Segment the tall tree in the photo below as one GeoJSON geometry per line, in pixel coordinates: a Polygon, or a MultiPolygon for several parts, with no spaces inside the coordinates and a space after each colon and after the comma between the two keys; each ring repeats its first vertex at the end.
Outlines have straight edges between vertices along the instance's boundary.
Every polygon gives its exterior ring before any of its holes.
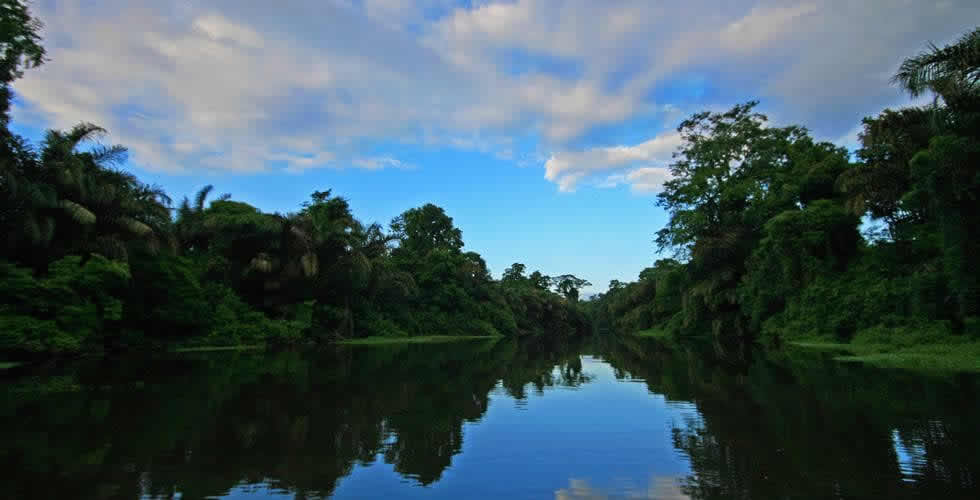
{"type": "Polygon", "coordinates": [[[502,273],[502,281],[508,283],[513,283],[515,284],[524,282],[526,278],[524,274],[527,266],[524,264],[515,262],[502,273]]]}
{"type": "Polygon", "coordinates": [[[43,24],[31,15],[27,2],[20,0],[0,0],[0,127],[4,136],[8,136],[9,111],[12,94],[10,84],[22,76],[25,69],[40,66],[45,60],[45,50],[41,43],[40,32],[43,24]]]}
{"type": "Polygon", "coordinates": [[[550,278],[550,282],[557,292],[564,296],[568,301],[577,302],[582,288],[593,285],[588,280],[582,279],[570,274],[566,274],[550,278]]]}
{"type": "Polygon", "coordinates": [[[39,213],[40,209],[54,204],[53,195],[35,176],[37,165],[35,151],[24,139],[11,133],[8,128],[10,105],[13,93],[11,87],[12,82],[21,77],[25,69],[41,65],[44,61],[45,51],[40,39],[41,23],[31,15],[26,2],[19,0],[0,0],[0,233],[4,234],[4,246],[0,248],[1,255],[22,256],[24,251],[39,244],[49,242],[53,232],[53,220],[39,213]]]}
{"type": "Polygon", "coordinates": [[[910,196],[916,196],[935,213],[942,237],[943,262],[958,308],[957,319],[962,320],[980,313],[980,238],[977,232],[980,216],[976,208],[980,190],[980,177],[977,173],[980,161],[980,56],[980,27],[950,45],[940,48],[931,44],[928,51],[905,60],[893,79],[914,97],[932,90],[946,105],[934,104],[933,135],[927,148],[920,151],[909,161],[913,182],[910,196]]]}
{"type": "Polygon", "coordinates": [[[38,168],[32,174],[35,180],[47,193],[45,203],[36,207],[37,214],[53,221],[53,231],[48,231],[51,251],[54,255],[95,252],[113,258],[126,260],[130,244],[137,244],[154,251],[164,246],[168,248],[174,246],[170,228],[170,199],[159,187],[143,184],[132,174],[114,167],[126,159],[126,149],[121,146],[104,146],[97,144],[87,151],[79,151],[80,146],[104,134],[106,130],[91,124],[83,123],[67,131],[49,131],[42,146],[38,168]]]}
{"type": "Polygon", "coordinates": [[[463,245],[462,234],[460,230],[453,225],[453,219],[447,215],[442,208],[430,203],[418,208],[408,210],[394,219],[391,224],[391,230],[399,242],[399,251],[411,253],[417,255],[424,255],[430,251],[437,249],[444,249],[454,252],[459,252],[463,245]]]}

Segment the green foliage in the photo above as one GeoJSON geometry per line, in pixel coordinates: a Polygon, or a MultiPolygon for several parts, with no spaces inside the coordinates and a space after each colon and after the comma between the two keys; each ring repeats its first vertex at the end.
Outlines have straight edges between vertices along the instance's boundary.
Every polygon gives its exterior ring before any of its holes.
{"type": "Polygon", "coordinates": [[[435,249],[445,249],[451,251],[459,251],[463,245],[461,231],[453,226],[453,219],[444,213],[443,209],[432,204],[427,204],[421,207],[408,210],[393,220],[391,224],[392,233],[400,242],[399,250],[403,252],[418,255],[423,255],[435,249]]]}
{"type": "Polygon", "coordinates": [[[45,50],[41,43],[40,33],[42,29],[42,23],[32,16],[28,7],[28,3],[23,0],[0,0],[0,127],[6,132],[9,119],[9,111],[12,94],[10,84],[23,75],[24,69],[36,67],[44,63],[45,50]]]}
{"type": "Polygon", "coordinates": [[[578,301],[580,288],[592,285],[589,281],[576,277],[573,275],[567,274],[547,279],[555,289],[559,293],[564,296],[567,300],[574,302],[578,301]]]}
{"type": "Polygon", "coordinates": [[[130,259],[130,268],[133,278],[133,288],[126,305],[126,313],[130,324],[135,325],[149,336],[159,339],[177,339],[203,335],[209,330],[211,323],[210,297],[206,296],[200,284],[189,259],[170,255],[160,255],[156,256],[143,254],[130,259]]]}
{"type": "Polygon", "coordinates": [[[928,51],[905,60],[892,80],[906,89],[913,97],[921,95],[928,91],[934,92],[949,101],[957,102],[957,98],[967,98],[977,95],[980,90],[978,83],[980,79],[980,27],[966,34],[949,46],[941,48],[931,44],[928,51]]]}
{"type": "Polygon", "coordinates": [[[948,47],[936,48],[906,61],[894,79],[913,95],[933,91],[937,98],[932,106],[885,111],[864,120],[855,162],[850,162],[846,151],[829,144],[814,142],[802,127],[768,127],[751,102],[723,113],[697,113],[678,127],[684,141],[671,166],[672,177],[657,200],[670,216],[667,226],[656,234],[660,250],[673,249],[680,260],[661,272],[659,264],[642,272],[636,283],[615,282],[588,307],[598,330],[651,331],[673,335],[711,332],[717,340],[763,340],[774,345],[788,339],[828,339],[860,346],[877,345],[899,350],[925,345],[956,344],[975,338],[980,301],[980,212],[976,208],[980,193],[980,107],[978,29],[948,47]],[[859,220],[864,216],[881,223],[885,230],[869,241],[858,233],[859,220]]]}
{"type": "Polygon", "coordinates": [[[0,337],[0,350],[14,354],[30,356],[55,353],[77,353],[86,348],[101,348],[102,335],[112,325],[117,325],[122,318],[123,304],[121,299],[129,285],[130,275],[126,265],[108,260],[97,254],[85,260],[75,255],[51,263],[45,275],[37,278],[30,270],[0,260],[0,337]]]}
{"type": "Polygon", "coordinates": [[[757,331],[763,320],[780,311],[785,305],[785,300],[820,276],[844,270],[856,251],[860,236],[857,230],[858,220],[840,205],[828,200],[818,200],[802,210],[786,211],[772,218],[764,227],[764,235],[750,258],[745,276],[739,286],[739,301],[746,316],[750,318],[752,328],[757,331]]]}
{"type": "Polygon", "coordinates": [[[607,292],[582,303],[579,292],[592,283],[568,273],[551,277],[514,262],[496,282],[481,255],[464,249],[463,234],[443,208],[430,204],[407,210],[385,227],[359,222],[346,199],[317,189],[295,214],[268,213],[223,194],[210,203],[211,185],[175,206],[161,189],[143,183],[119,166],[126,160],[126,148],[97,143],[106,130],[86,122],[64,131],[50,130],[37,149],[8,130],[9,85],[24,69],[44,63],[38,24],[20,0],[0,0],[0,82],[4,91],[0,140],[0,227],[7,239],[0,251],[0,351],[29,355],[173,344],[202,345],[321,342],[368,337],[499,335],[567,338],[593,332],[646,330],[670,336],[711,333],[719,342],[823,337],[841,340],[894,337],[897,342],[930,342],[942,336],[976,336],[980,302],[980,211],[975,209],[980,193],[980,96],[976,30],[954,43],[906,60],[894,79],[913,95],[935,92],[932,106],[891,111],[864,120],[855,161],[844,148],[813,140],[802,126],[772,127],[751,101],[724,112],[696,113],[677,127],[682,140],[657,203],[670,217],[655,239],[661,251],[673,250],[676,259],[658,260],[632,283],[612,282],[607,292]],[[861,217],[883,222],[884,233],[870,242],[857,232],[861,217]],[[909,327],[932,333],[915,336],[909,327]]]}

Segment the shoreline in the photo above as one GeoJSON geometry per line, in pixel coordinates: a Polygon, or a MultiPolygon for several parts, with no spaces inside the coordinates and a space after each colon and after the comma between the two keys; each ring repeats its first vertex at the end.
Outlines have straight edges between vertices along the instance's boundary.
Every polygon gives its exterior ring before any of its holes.
{"type": "Polygon", "coordinates": [[[816,351],[836,351],[833,359],[842,362],[858,362],[882,368],[892,368],[941,373],[962,372],[980,373],[980,341],[968,341],[944,344],[935,343],[904,346],[898,346],[883,344],[864,344],[840,343],[813,339],[787,342],[789,346],[816,351]]]}
{"type": "Polygon", "coordinates": [[[378,345],[401,344],[427,344],[446,343],[466,341],[498,339],[503,338],[503,336],[459,336],[437,335],[430,335],[426,336],[402,337],[368,337],[356,339],[348,339],[333,341],[332,344],[339,345],[378,345]]]}

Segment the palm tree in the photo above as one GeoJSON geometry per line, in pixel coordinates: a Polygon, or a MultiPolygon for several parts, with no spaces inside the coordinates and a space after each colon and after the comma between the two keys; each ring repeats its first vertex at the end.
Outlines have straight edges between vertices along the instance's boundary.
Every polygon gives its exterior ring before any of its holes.
{"type": "MultiPolygon", "coordinates": [[[[181,251],[186,252],[206,248],[208,238],[211,231],[204,225],[206,199],[214,189],[213,185],[206,185],[195,194],[193,203],[185,196],[176,211],[175,233],[181,251]]],[[[228,201],[232,196],[226,193],[219,197],[218,201],[228,201]]]]}
{"type": "Polygon", "coordinates": [[[898,84],[914,97],[919,96],[930,90],[935,93],[952,106],[965,99],[975,99],[980,89],[980,27],[962,36],[953,44],[940,48],[933,44],[929,44],[929,50],[905,60],[893,78],[893,82],[898,84]]]}
{"type": "Polygon", "coordinates": [[[942,238],[942,252],[945,270],[949,277],[949,285],[958,308],[958,319],[974,316],[980,311],[980,281],[977,276],[980,265],[980,243],[975,233],[980,221],[976,209],[976,201],[980,194],[977,172],[979,154],[976,147],[980,121],[980,27],[962,36],[954,43],[942,48],[931,44],[928,51],[904,61],[893,80],[915,97],[931,90],[944,101],[945,106],[933,105],[932,132],[928,147],[916,153],[909,163],[911,169],[916,172],[916,182],[913,190],[923,206],[929,207],[936,217],[942,238]]]}
{"type": "Polygon", "coordinates": [[[38,179],[39,165],[36,153],[26,141],[19,137],[9,135],[8,140],[0,145],[3,149],[0,153],[0,230],[6,237],[6,246],[4,254],[16,258],[31,255],[33,249],[46,247],[50,243],[54,233],[54,220],[49,210],[57,207],[57,194],[53,187],[38,179]]]}
{"type": "Polygon", "coordinates": [[[96,146],[89,151],[79,152],[78,147],[106,132],[100,127],[85,122],[66,132],[51,130],[47,134],[39,154],[30,165],[23,166],[19,184],[15,179],[8,187],[16,188],[28,205],[23,220],[25,231],[33,244],[56,255],[71,253],[100,253],[108,257],[126,260],[128,256],[127,245],[138,242],[151,250],[159,249],[162,244],[171,244],[169,205],[171,201],[159,187],[143,184],[131,174],[112,167],[126,160],[126,149],[121,146],[96,146]]]}
{"type": "Polygon", "coordinates": [[[291,232],[298,235],[303,242],[292,255],[301,259],[302,268],[310,278],[316,303],[314,321],[318,327],[327,330],[332,336],[355,336],[354,310],[384,301],[381,297],[404,296],[413,293],[416,284],[410,275],[394,268],[388,261],[391,249],[390,245],[396,236],[384,233],[379,223],[365,226],[353,217],[346,199],[330,196],[330,191],[313,193],[313,202],[305,204],[304,210],[291,218],[291,232]]]}

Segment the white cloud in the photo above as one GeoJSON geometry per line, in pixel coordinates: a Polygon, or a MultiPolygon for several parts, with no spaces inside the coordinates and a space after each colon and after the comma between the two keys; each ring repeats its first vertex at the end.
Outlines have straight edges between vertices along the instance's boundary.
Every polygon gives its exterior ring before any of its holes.
{"type": "Polygon", "coordinates": [[[223,41],[227,40],[246,47],[257,48],[261,48],[263,44],[263,39],[258,33],[247,27],[233,23],[219,15],[214,14],[210,14],[198,18],[193,22],[193,26],[215,41],[223,41]]]}
{"type": "Polygon", "coordinates": [[[669,169],[664,167],[644,167],[630,171],[625,178],[635,192],[648,193],[659,192],[663,187],[664,182],[671,178],[669,169]]]}
{"type": "Polygon", "coordinates": [[[353,164],[361,168],[372,170],[376,170],[388,167],[395,168],[408,169],[412,168],[412,166],[392,157],[386,156],[381,157],[376,157],[358,158],[353,160],[353,164]]]}
{"type": "Polygon", "coordinates": [[[639,194],[653,194],[661,191],[665,182],[671,179],[671,174],[668,167],[640,167],[620,173],[610,175],[600,182],[595,185],[600,188],[613,188],[623,185],[628,185],[632,192],[639,194]]]}
{"type": "MultiPolygon", "coordinates": [[[[682,142],[679,133],[672,131],[661,134],[639,144],[628,146],[601,147],[577,152],[563,152],[553,154],[545,163],[545,178],[558,184],[561,191],[573,191],[578,183],[587,176],[640,164],[649,165],[653,164],[666,165],[682,142]]],[[[658,167],[647,167],[632,171],[628,174],[615,174],[608,176],[601,186],[625,182],[635,186],[644,185],[639,191],[646,191],[655,183],[654,174],[658,167]]]]}
{"type": "Polygon", "coordinates": [[[732,50],[747,52],[759,49],[774,40],[779,39],[790,33],[799,22],[804,21],[804,17],[817,11],[818,7],[814,4],[802,4],[793,6],[785,6],[755,7],[744,17],[728,25],[721,33],[721,41],[722,45],[732,50]]]}
{"type": "Polygon", "coordinates": [[[532,161],[514,150],[516,141],[537,141],[547,178],[565,191],[593,178],[620,175],[639,192],[660,183],[651,171],[628,178],[629,173],[662,166],[677,140],[666,133],[656,143],[579,150],[581,144],[607,144],[619,141],[582,140],[599,127],[624,127],[635,119],[676,124],[676,109],[697,110],[706,102],[683,94],[684,78],[697,75],[726,102],[759,98],[779,122],[803,122],[825,139],[846,136],[862,117],[905,100],[886,80],[903,57],[918,52],[927,40],[942,43],[973,27],[980,5],[970,0],[935,2],[904,0],[887,8],[879,2],[770,0],[658,2],[643,0],[511,0],[456,2],[452,0],[284,0],[279,2],[111,0],[38,0],[33,9],[46,24],[45,39],[51,61],[15,84],[26,105],[15,118],[62,129],[85,119],[107,127],[116,141],[131,147],[133,161],[152,169],[192,172],[200,169],[251,172],[282,166],[293,173],[317,166],[375,168],[394,165],[363,154],[377,142],[477,150],[522,164],[532,161]]]}
{"type": "Polygon", "coordinates": [[[280,161],[287,165],[285,171],[291,173],[301,173],[307,170],[326,167],[335,157],[333,153],[326,151],[321,151],[311,155],[301,155],[286,153],[276,153],[268,155],[268,159],[272,161],[280,161]]]}
{"type": "MultiPolygon", "coordinates": [[[[322,165],[320,152],[328,150],[348,158],[357,157],[357,140],[381,140],[404,133],[419,122],[443,122],[456,103],[432,106],[436,94],[456,85],[460,78],[433,53],[406,37],[374,25],[364,15],[336,6],[322,7],[347,33],[331,27],[331,35],[344,39],[346,34],[356,38],[348,46],[277,23],[294,17],[275,18],[274,12],[219,9],[199,12],[192,8],[177,15],[158,2],[107,2],[95,8],[83,8],[80,2],[65,0],[38,6],[38,14],[47,24],[47,43],[50,61],[17,83],[17,91],[30,106],[23,116],[47,127],[66,128],[84,119],[108,127],[114,140],[130,147],[134,161],[149,168],[172,171],[217,170],[249,172],[267,169],[288,154],[287,169],[294,172],[322,165]]],[[[303,13],[289,6],[280,9],[296,17],[303,13]]]]}

